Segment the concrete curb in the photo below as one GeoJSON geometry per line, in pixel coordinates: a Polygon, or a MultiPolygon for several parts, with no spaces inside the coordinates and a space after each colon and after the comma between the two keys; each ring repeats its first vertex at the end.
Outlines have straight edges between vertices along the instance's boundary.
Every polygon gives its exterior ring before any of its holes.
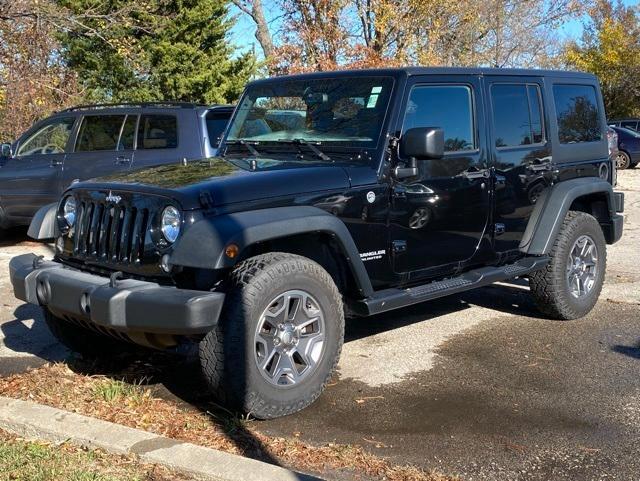
{"type": "Polygon", "coordinates": [[[113,453],[138,455],[142,462],[165,465],[183,473],[206,479],[220,481],[319,481],[319,478],[301,474],[270,464],[164,437],[143,431],[34,403],[0,396],[0,428],[28,439],[39,439],[54,442],[68,441],[74,444],[94,448],[100,448],[113,453]]]}

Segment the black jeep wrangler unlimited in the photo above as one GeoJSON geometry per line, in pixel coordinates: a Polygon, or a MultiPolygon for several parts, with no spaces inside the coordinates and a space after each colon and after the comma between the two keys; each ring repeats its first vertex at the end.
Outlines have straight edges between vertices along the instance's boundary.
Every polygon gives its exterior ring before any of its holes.
{"type": "Polygon", "coordinates": [[[549,71],[407,68],[300,75],[255,81],[248,86],[226,132],[219,158],[162,166],[71,185],[57,206],[41,211],[30,227],[34,238],[55,238],[55,258],[49,262],[28,254],[11,259],[11,278],[17,298],[43,307],[50,329],[66,346],[84,353],[110,355],[126,341],[165,349],[187,342],[198,342],[203,372],[214,394],[259,418],[282,416],[303,409],[319,396],[336,367],[343,342],[345,316],[368,316],[515,277],[528,277],[532,294],[546,316],[568,320],[586,315],[597,301],[605,277],[606,245],[621,239],[623,196],[612,191],[613,166],[608,156],[605,116],[597,78],[587,74],[549,71]]]}

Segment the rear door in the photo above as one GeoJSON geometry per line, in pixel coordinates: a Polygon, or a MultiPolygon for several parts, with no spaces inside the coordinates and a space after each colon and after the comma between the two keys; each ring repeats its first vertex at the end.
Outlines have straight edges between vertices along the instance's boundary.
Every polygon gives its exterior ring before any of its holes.
{"type": "MultiPolygon", "coordinates": [[[[140,117],[136,138],[136,147],[134,165],[136,170],[146,167],[170,163],[178,163],[184,158],[191,160],[192,156],[186,152],[183,146],[179,149],[179,145],[187,142],[191,139],[199,139],[198,126],[194,125],[195,130],[188,135],[183,131],[179,131],[178,115],[170,113],[143,113],[140,117]]],[[[199,141],[196,148],[202,148],[199,141]]]]}
{"type": "Polygon", "coordinates": [[[112,114],[89,114],[83,116],[75,141],[73,152],[69,153],[64,161],[63,182],[65,188],[75,180],[84,180],[130,170],[133,161],[135,134],[138,119],[138,115],[112,114]]]}
{"type": "Polygon", "coordinates": [[[495,178],[494,244],[498,253],[519,255],[518,248],[535,203],[543,190],[549,185],[551,178],[551,148],[547,133],[543,97],[544,90],[542,79],[534,77],[486,76],[485,80],[485,90],[488,103],[491,128],[491,160],[495,178]]]}
{"type": "Polygon", "coordinates": [[[41,206],[57,201],[61,191],[61,174],[66,152],[70,147],[71,134],[77,117],[71,115],[58,117],[44,122],[25,135],[18,143],[14,157],[4,161],[0,168],[0,201],[7,217],[12,218],[13,222],[28,221],[41,206]]]}

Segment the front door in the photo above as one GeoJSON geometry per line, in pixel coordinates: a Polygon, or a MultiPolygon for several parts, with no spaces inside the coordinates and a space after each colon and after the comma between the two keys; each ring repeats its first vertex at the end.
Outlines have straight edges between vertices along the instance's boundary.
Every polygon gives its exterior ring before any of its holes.
{"type": "Polygon", "coordinates": [[[64,166],[63,183],[65,188],[75,180],[85,180],[129,170],[133,162],[135,137],[138,119],[138,115],[112,114],[84,115],[81,123],[73,151],[67,155],[64,166]]]}
{"type": "Polygon", "coordinates": [[[390,215],[394,271],[408,281],[455,272],[467,264],[491,254],[490,238],[485,236],[490,216],[491,181],[488,169],[484,122],[484,112],[480,95],[480,82],[477,77],[463,76],[450,76],[442,77],[428,76],[412,80],[398,130],[402,133],[414,127],[437,127],[444,130],[445,142],[444,158],[419,161],[419,174],[416,178],[393,181],[390,215]]]}
{"type": "Polygon", "coordinates": [[[38,126],[18,143],[14,157],[4,160],[0,168],[0,201],[7,217],[16,223],[28,223],[30,218],[44,205],[57,201],[61,192],[61,173],[64,160],[75,121],[75,116],[55,118],[38,126]]]}

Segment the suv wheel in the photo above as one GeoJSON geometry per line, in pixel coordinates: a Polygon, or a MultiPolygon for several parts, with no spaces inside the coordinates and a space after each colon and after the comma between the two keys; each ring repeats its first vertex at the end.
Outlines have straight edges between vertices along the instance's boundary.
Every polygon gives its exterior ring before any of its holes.
{"type": "Polygon", "coordinates": [[[111,356],[134,349],[134,345],[95,332],[76,325],[51,313],[48,309],[43,308],[45,321],[50,331],[58,341],[71,350],[80,354],[86,358],[95,358],[105,356],[111,356]]]}
{"type": "Polygon", "coordinates": [[[531,291],[540,310],[551,317],[564,320],[576,319],[589,313],[596,303],[602,288],[606,266],[606,245],[603,233],[597,220],[592,216],[583,212],[569,211],[550,253],[551,261],[545,268],[530,275],[529,280],[531,291]]]}
{"type": "Polygon", "coordinates": [[[618,151],[618,152],[615,157],[616,167],[619,170],[621,170],[629,168],[631,164],[630,156],[625,152],[623,151],[618,151]]]}
{"type": "Polygon", "coordinates": [[[231,274],[224,308],[218,326],[205,336],[200,345],[201,364],[207,382],[214,394],[221,400],[261,419],[279,417],[299,411],[317,399],[332,376],[338,361],[344,337],[344,314],[341,296],[329,274],[321,266],[307,258],[287,253],[270,253],[251,258],[239,264],[231,274]]]}

